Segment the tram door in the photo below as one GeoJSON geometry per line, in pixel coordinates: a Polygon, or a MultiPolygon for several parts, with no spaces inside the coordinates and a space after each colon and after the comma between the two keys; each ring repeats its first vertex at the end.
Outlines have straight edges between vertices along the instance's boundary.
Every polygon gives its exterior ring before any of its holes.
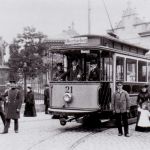
{"type": "Polygon", "coordinates": [[[113,62],[112,53],[110,52],[102,51],[100,58],[100,78],[101,84],[99,92],[99,104],[102,110],[109,110],[110,106],[111,98],[111,92],[110,83],[112,82],[113,78],[113,62]]]}
{"type": "Polygon", "coordinates": [[[111,96],[111,92],[110,83],[108,82],[102,82],[101,85],[99,92],[99,104],[102,110],[109,110],[110,108],[111,96]]]}

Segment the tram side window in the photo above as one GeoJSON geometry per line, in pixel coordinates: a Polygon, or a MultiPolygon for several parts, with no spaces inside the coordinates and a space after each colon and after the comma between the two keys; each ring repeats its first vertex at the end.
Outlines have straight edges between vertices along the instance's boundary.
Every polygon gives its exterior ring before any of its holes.
{"type": "Polygon", "coordinates": [[[147,80],[147,63],[143,61],[138,61],[138,81],[141,82],[146,82],[147,80]]]}
{"type": "Polygon", "coordinates": [[[112,58],[110,57],[106,58],[108,57],[104,58],[103,57],[101,64],[101,80],[106,81],[112,81],[113,76],[112,71],[112,63],[113,65],[112,58]]]}
{"type": "Polygon", "coordinates": [[[136,60],[128,59],[126,61],[126,80],[129,82],[135,82],[136,80],[136,76],[137,62],[136,60]]]}
{"type": "Polygon", "coordinates": [[[116,64],[116,80],[124,80],[124,58],[120,57],[117,57],[116,64]]]}

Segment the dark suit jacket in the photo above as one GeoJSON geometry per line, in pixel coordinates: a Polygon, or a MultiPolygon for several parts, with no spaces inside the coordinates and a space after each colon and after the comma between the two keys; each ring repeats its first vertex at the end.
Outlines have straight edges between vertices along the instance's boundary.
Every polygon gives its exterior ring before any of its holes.
{"type": "Polygon", "coordinates": [[[49,105],[50,95],[49,93],[49,89],[45,89],[44,92],[44,103],[45,105],[49,105]]]}

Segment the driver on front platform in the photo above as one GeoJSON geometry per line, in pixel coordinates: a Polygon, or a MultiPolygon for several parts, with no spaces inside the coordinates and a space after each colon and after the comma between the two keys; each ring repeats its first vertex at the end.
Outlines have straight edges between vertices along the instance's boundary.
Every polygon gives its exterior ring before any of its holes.
{"type": "Polygon", "coordinates": [[[73,60],[72,63],[72,68],[70,70],[70,81],[80,81],[81,79],[81,70],[78,64],[77,60],[73,60]]]}
{"type": "Polygon", "coordinates": [[[88,80],[91,81],[99,81],[100,77],[99,70],[96,62],[92,61],[94,62],[91,62],[90,67],[90,71],[88,80]]]}

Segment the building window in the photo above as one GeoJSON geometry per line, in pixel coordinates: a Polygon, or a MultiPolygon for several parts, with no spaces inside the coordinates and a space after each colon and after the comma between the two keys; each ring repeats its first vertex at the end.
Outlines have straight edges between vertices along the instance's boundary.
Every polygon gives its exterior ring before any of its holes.
{"type": "Polygon", "coordinates": [[[137,61],[135,60],[130,59],[126,59],[126,80],[129,82],[135,82],[136,80],[136,74],[137,76],[136,72],[137,66],[137,61]]]}
{"type": "Polygon", "coordinates": [[[120,57],[117,57],[116,62],[116,80],[124,80],[124,58],[120,57]]]}
{"type": "Polygon", "coordinates": [[[138,61],[138,81],[141,82],[147,82],[147,63],[143,61],[138,61]]]}

